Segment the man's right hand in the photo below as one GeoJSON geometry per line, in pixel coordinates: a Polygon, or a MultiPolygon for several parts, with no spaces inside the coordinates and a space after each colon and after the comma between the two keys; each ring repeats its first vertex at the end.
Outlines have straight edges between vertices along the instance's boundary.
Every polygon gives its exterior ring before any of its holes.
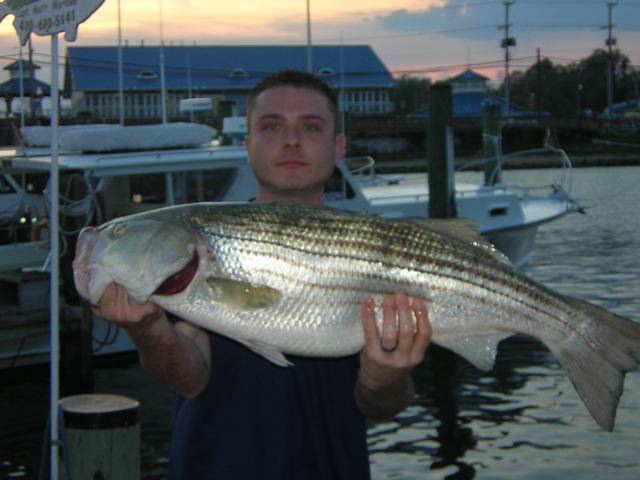
{"type": "Polygon", "coordinates": [[[129,296],[126,290],[120,284],[112,283],[107,286],[97,306],[92,306],[92,313],[99,317],[122,326],[126,328],[131,327],[141,327],[160,319],[165,315],[163,310],[155,303],[148,301],[143,304],[139,304],[129,296]]]}

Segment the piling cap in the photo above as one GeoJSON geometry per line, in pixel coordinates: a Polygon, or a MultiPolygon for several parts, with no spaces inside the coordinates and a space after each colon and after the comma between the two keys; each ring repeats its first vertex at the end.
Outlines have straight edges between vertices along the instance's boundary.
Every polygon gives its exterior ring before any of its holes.
{"type": "Polygon", "coordinates": [[[124,396],[109,394],[82,394],[63,398],[58,402],[63,413],[65,428],[90,429],[104,429],[128,426],[138,424],[138,417],[139,401],[124,396]]]}

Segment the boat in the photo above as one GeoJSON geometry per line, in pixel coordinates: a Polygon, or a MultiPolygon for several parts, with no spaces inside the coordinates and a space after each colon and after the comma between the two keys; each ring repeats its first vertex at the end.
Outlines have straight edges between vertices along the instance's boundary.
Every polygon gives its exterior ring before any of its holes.
{"type": "MultiPolygon", "coordinates": [[[[78,133],[71,130],[60,138],[59,170],[62,256],[68,259],[76,235],[82,227],[103,222],[116,217],[176,204],[205,201],[247,202],[255,195],[256,182],[248,164],[245,147],[215,145],[207,130],[193,135],[193,141],[185,145],[184,132],[189,126],[160,125],[158,133],[153,128],[119,127],[115,139],[107,140],[107,130],[85,128],[78,133]],[[162,142],[160,147],[149,147],[150,132],[162,142]],[[130,146],[144,143],[138,136],[143,136],[148,148],[132,150],[130,146]],[[102,151],[88,151],[97,147],[102,151]]],[[[40,361],[48,354],[49,342],[46,324],[48,317],[48,280],[46,276],[48,261],[47,185],[51,167],[51,155],[45,145],[33,145],[0,150],[3,177],[14,191],[14,199],[29,199],[13,202],[14,210],[1,225],[0,264],[0,281],[6,294],[0,297],[0,368],[40,361]]],[[[543,223],[554,220],[578,208],[563,185],[551,185],[544,191],[520,190],[503,185],[468,184],[455,182],[458,217],[472,219],[485,237],[510,258],[516,268],[523,268],[530,258],[537,229],[543,223]]],[[[325,202],[328,207],[350,210],[388,218],[425,217],[428,211],[429,193],[426,173],[378,174],[372,157],[346,158],[336,169],[327,185],[325,202]]],[[[127,336],[104,321],[93,319],[94,348],[98,354],[127,351],[133,348],[127,336]]],[[[563,179],[570,178],[570,163],[565,155],[563,179]]],[[[74,305],[62,305],[72,312],[74,305]]]]}

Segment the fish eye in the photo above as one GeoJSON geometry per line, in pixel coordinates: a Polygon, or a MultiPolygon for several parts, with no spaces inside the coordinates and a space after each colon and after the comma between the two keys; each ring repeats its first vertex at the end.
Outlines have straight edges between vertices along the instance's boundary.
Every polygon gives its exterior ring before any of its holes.
{"type": "Polygon", "coordinates": [[[124,223],[118,223],[113,226],[112,231],[111,233],[113,237],[118,238],[124,235],[128,229],[128,225],[124,223]]]}

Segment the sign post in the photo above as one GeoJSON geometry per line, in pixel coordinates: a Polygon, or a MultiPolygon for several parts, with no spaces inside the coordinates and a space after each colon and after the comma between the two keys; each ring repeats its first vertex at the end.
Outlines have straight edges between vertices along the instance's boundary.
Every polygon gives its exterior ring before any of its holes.
{"type": "Polygon", "coordinates": [[[0,3],[0,23],[9,13],[14,15],[14,26],[23,47],[32,32],[40,36],[51,35],[51,56],[52,60],[51,83],[51,136],[50,205],[50,258],[51,262],[50,283],[50,373],[51,377],[50,408],[50,479],[57,480],[59,476],[59,424],[58,420],[59,380],[59,196],[58,147],[59,101],[59,73],[58,34],[65,31],[65,39],[70,42],[75,41],[79,24],[89,18],[102,4],[105,0],[6,0],[0,3]]]}

